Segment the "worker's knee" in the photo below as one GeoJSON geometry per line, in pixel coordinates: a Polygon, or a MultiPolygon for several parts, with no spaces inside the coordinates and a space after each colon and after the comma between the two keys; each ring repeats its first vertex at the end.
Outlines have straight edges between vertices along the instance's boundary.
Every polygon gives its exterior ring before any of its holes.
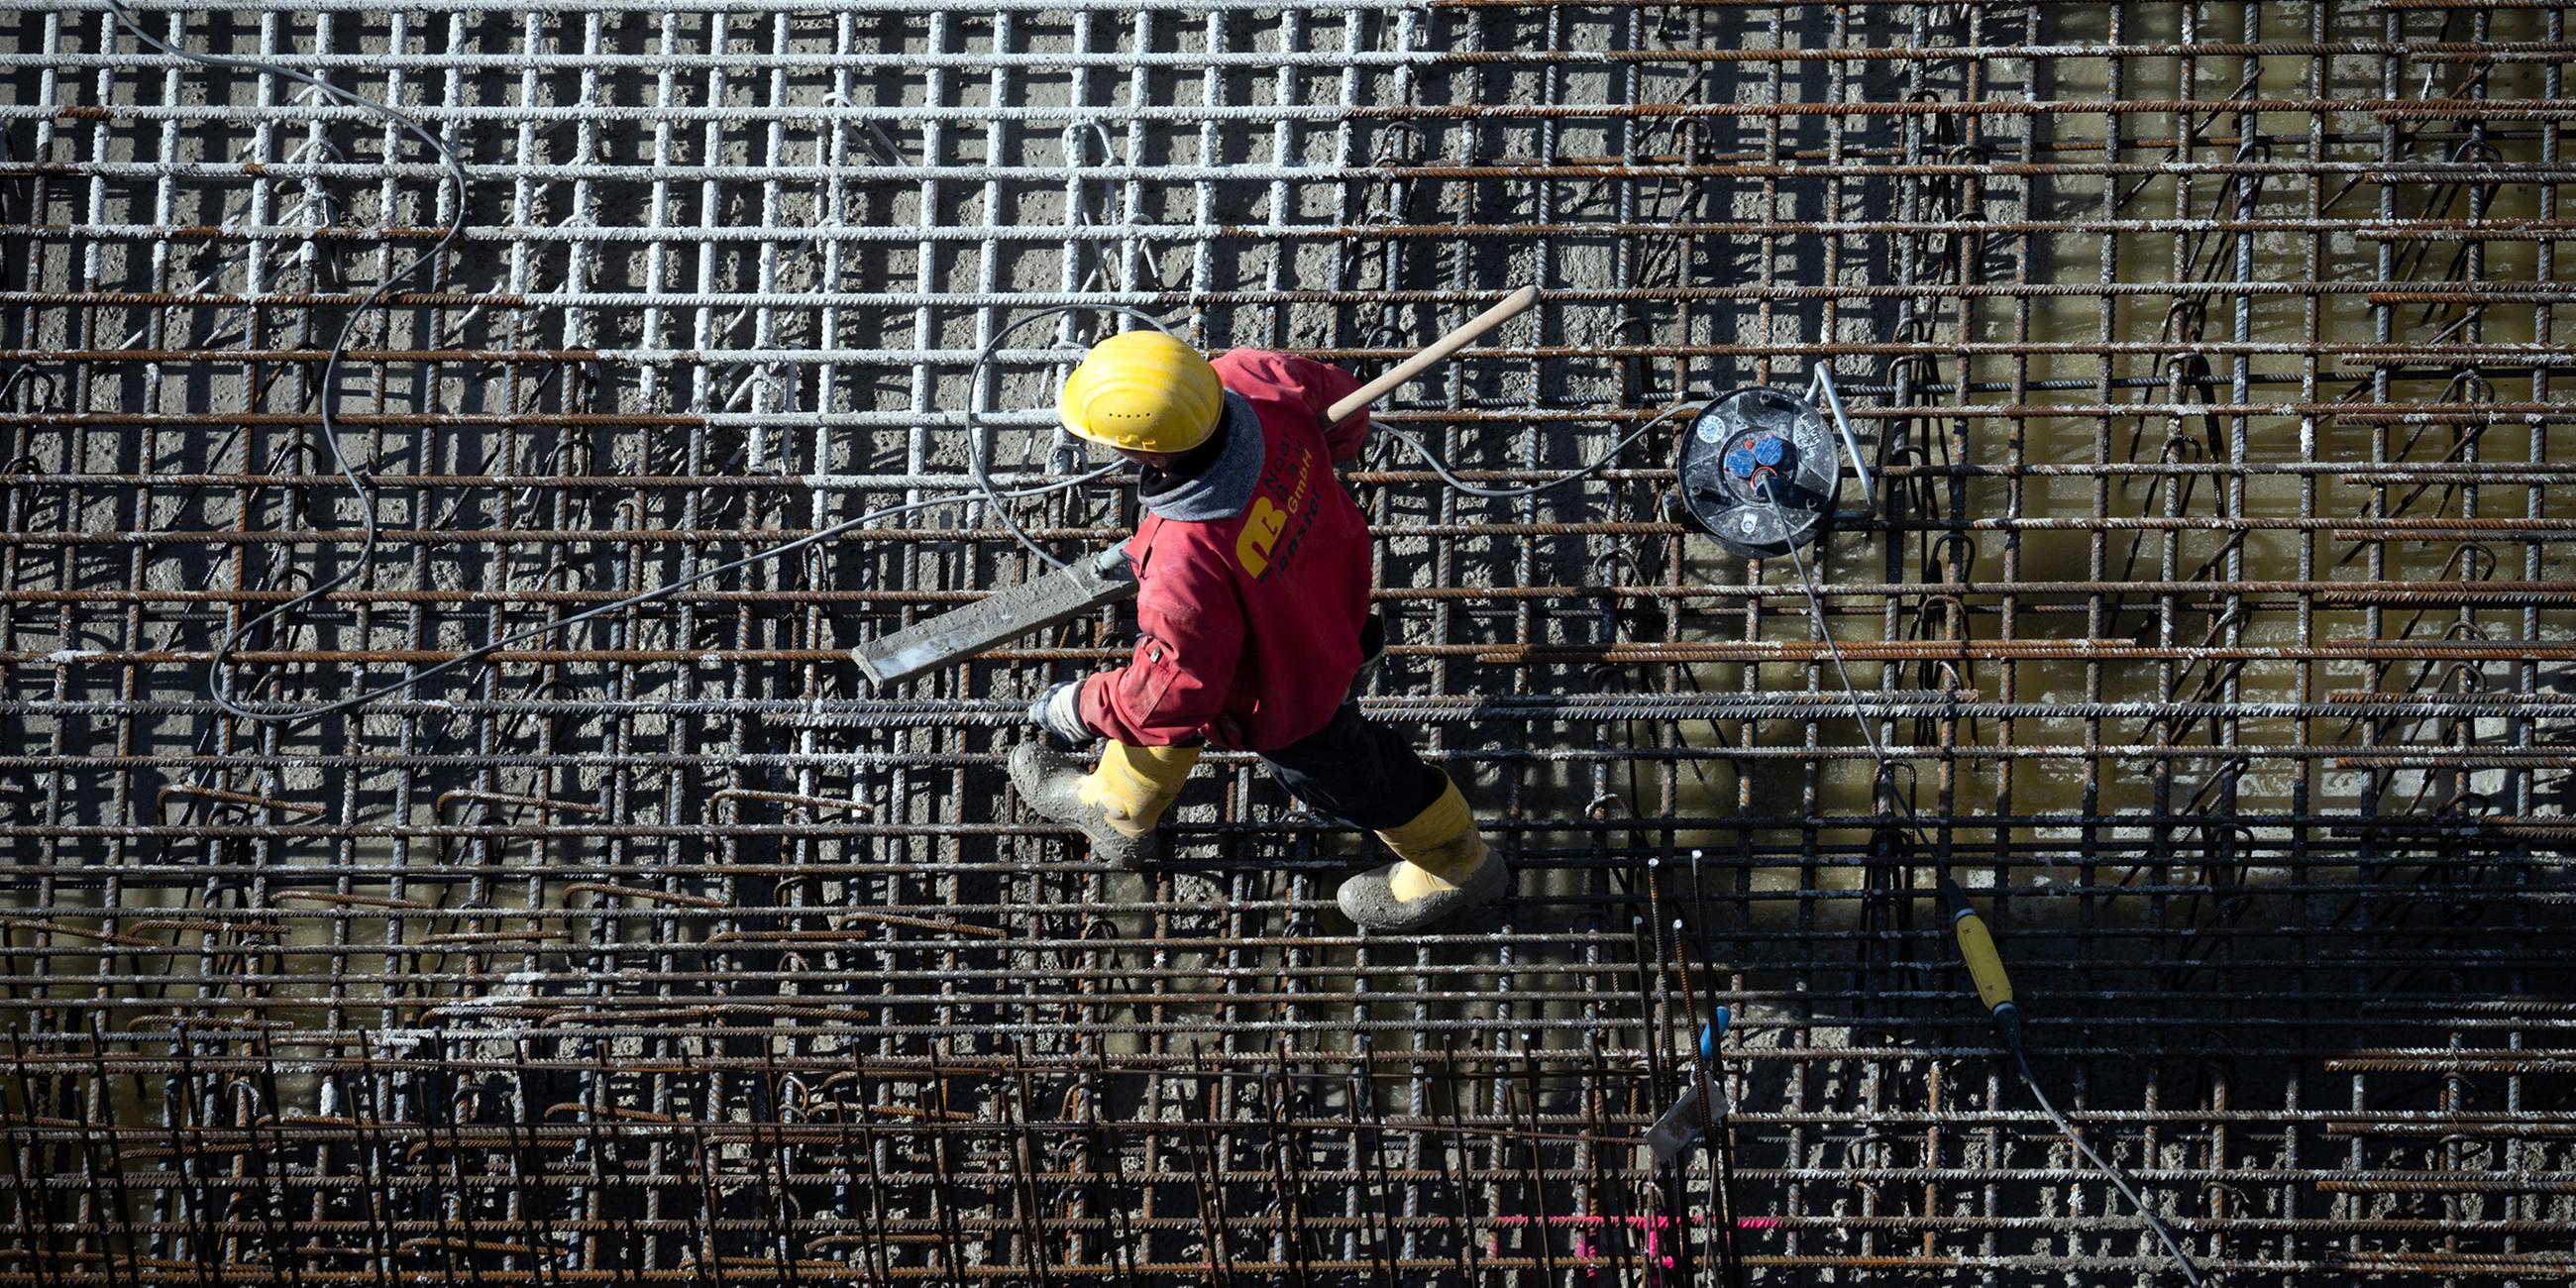
{"type": "Polygon", "coordinates": [[[1260,753],[1273,772],[1296,796],[1314,808],[1363,829],[1378,830],[1399,826],[1415,818],[1448,788],[1448,778],[1426,763],[1400,734],[1361,715],[1354,704],[1344,704],[1325,728],[1287,748],[1260,753]]]}

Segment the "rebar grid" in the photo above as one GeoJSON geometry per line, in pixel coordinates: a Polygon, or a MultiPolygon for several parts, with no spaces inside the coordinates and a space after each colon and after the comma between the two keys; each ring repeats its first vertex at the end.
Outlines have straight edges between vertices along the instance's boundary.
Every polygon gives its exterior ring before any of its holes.
{"type": "MultiPolygon", "coordinates": [[[[1727,1004],[1739,1245],[1760,1281],[2177,1279],[2134,1216],[2034,1111],[1967,988],[1931,885],[1945,866],[1975,891],[2015,973],[2047,1088],[2225,1283],[2550,1281],[2576,1272],[2576,1069],[2565,870],[2576,686],[2567,381],[2567,14],[2550,4],[1356,4],[449,0],[389,14],[335,0],[275,14],[136,0],[164,40],[295,69],[398,105],[450,139],[470,170],[461,249],[363,328],[336,392],[318,382],[348,307],[460,212],[435,160],[363,108],[142,52],[98,0],[7,5],[0,566],[7,1040],[0,1283],[793,1282],[1715,1282],[1720,1211],[1709,1161],[1658,1174],[1636,1142],[1684,1085],[1697,1018],[1727,1004]],[[222,715],[206,667],[225,633],[350,566],[364,514],[316,434],[324,396],[373,486],[383,546],[360,578],[236,653],[245,699],[304,705],[359,690],[868,510],[965,488],[971,407],[1005,477],[1059,473],[1051,383],[1109,312],[1024,329],[981,371],[973,356],[1033,306],[1129,306],[1211,346],[1283,347],[1370,371],[1524,281],[1546,298],[1471,360],[1380,409],[1483,482],[1541,481],[1670,405],[1834,365],[1887,495],[1808,554],[1860,696],[1845,696],[1789,560],[1737,561],[1675,524],[1663,438],[1578,486],[1516,502],[1466,498],[1381,437],[1351,482],[1375,525],[1394,659],[1366,702],[1469,786],[1519,883],[1495,915],[1417,936],[1359,938],[1331,907],[1333,883],[1378,847],[1302,810],[1243,757],[1210,755],[1162,868],[1115,872],[1008,801],[998,763],[1031,694],[1124,655],[1114,611],[885,695],[864,691],[842,649],[1040,570],[991,511],[930,510],[489,654],[358,713],[285,728],[222,715]],[[1854,703],[1901,767],[1875,773],[1854,703]]],[[[1006,511],[1059,558],[1124,535],[1133,497],[1103,484],[1006,511]]]]}

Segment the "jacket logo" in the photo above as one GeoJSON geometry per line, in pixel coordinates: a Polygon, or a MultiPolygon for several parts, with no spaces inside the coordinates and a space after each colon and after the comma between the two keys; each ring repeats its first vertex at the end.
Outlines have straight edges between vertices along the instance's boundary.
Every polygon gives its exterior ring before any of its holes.
{"type": "Polygon", "coordinates": [[[1288,516],[1265,497],[1256,497],[1237,538],[1236,551],[1238,562],[1250,576],[1258,580],[1268,569],[1272,550],[1285,528],[1288,516]]]}

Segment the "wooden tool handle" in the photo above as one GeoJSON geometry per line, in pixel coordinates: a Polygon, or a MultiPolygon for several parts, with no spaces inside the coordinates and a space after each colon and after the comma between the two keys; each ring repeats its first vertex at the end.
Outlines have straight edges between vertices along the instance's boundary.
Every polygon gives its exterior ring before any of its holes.
{"type": "Polygon", "coordinates": [[[1538,299],[1538,288],[1527,285],[1328,408],[1325,418],[1327,425],[1337,425],[1427,369],[1440,362],[1509,319],[1527,310],[1538,299]]]}

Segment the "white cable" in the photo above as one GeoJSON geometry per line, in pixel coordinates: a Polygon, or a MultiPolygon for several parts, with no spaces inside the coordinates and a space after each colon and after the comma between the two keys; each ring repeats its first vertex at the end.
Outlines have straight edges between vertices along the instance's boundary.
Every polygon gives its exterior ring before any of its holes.
{"type": "MultiPolygon", "coordinates": [[[[2096,1153],[2045,1095],[2017,1040],[2007,1045],[2025,1084],[2050,1121],[2071,1141],[2078,1152],[2131,1202],[2195,1288],[2203,1286],[2197,1266],[2184,1251],[2160,1218],[2152,1211],[2122,1173],[2096,1153]]],[[[1928,850],[1932,846],[1909,798],[1896,795],[1892,779],[1893,763],[1873,733],[1828,622],[1820,595],[1795,541],[1788,548],[1807,599],[1815,630],[1823,639],[1862,735],[1883,775],[1889,775],[1889,796],[1904,813],[1907,823],[1928,850]]],[[[1786,520],[1767,477],[1754,484],[1761,499],[1786,520]]]]}
{"type": "MultiPolygon", "coordinates": [[[[1895,791],[1896,765],[1876,736],[1871,720],[1863,710],[1857,686],[1851,680],[1812,574],[1804,561],[1797,542],[1790,541],[1787,546],[1807,601],[1813,627],[1822,639],[1863,738],[1887,786],[1887,796],[1901,811],[1908,827],[1928,852],[1935,846],[1914,809],[1910,790],[1902,796],[1895,791]]],[[[1786,531],[1786,515],[1771,488],[1771,479],[1757,480],[1758,495],[1782,520],[1786,531]]]]}
{"type": "Polygon", "coordinates": [[[2182,1269],[2193,1288],[2202,1288],[2203,1281],[2196,1265],[2180,1246],[2166,1225],[2145,1202],[2121,1172],[2099,1156],[2045,1095],[2023,1052],[2017,1048],[2012,1053],[2025,1084],[2045,1114],[2072,1143],[2079,1153],[2109,1180],[2141,1214],[2156,1237],[2182,1269]]]}

